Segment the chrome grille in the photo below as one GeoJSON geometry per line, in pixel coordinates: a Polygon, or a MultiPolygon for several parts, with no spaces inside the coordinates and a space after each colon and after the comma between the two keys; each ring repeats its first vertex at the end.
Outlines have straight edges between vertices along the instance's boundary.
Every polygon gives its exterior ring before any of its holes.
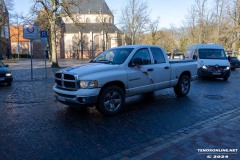
{"type": "Polygon", "coordinates": [[[217,66],[208,66],[208,71],[215,72],[224,72],[224,71],[226,68],[226,66],[219,66],[215,65],[217,66]]]}
{"type": "Polygon", "coordinates": [[[67,90],[76,90],[80,87],[78,87],[77,78],[76,76],[69,74],[60,73],[56,73],[55,76],[55,82],[58,88],[64,89],[67,90]]]}

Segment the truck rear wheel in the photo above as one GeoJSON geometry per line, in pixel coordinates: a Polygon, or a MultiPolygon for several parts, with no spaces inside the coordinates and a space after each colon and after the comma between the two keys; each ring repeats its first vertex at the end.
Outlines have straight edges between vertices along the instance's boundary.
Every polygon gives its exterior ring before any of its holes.
{"type": "Polygon", "coordinates": [[[105,88],[101,93],[98,101],[97,108],[99,111],[100,112],[105,115],[113,115],[120,112],[122,109],[124,105],[125,101],[125,96],[123,91],[120,87],[116,86],[109,86],[105,88]]]}
{"type": "Polygon", "coordinates": [[[186,96],[189,92],[190,88],[190,80],[189,76],[185,75],[182,75],[179,80],[177,85],[174,87],[174,91],[177,96],[182,97],[186,96]]]}

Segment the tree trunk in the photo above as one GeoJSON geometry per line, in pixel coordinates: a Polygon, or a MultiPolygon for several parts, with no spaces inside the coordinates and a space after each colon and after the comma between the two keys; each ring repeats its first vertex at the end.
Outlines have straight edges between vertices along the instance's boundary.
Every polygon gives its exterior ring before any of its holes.
{"type": "Polygon", "coordinates": [[[59,67],[57,58],[56,45],[56,34],[55,21],[51,21],[53,22],[50,22],[51,32],[51,45],[52,59],[52,63],[51,67],[53,68],[57,68],[59,67]]]}

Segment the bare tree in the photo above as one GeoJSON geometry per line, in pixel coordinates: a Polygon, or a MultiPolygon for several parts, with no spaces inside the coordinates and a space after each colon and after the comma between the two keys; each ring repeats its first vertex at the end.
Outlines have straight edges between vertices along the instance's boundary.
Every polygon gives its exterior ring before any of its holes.
{"type": "Polygon", "coordinates": [[[239,46],[239,39],[238,34],[240,30],[239,26],[240,28],[240,0],[236,0],[234,10],[234,38],[235,42],[234,46],[234,50],[238,52],[236,53],[239,53],[238,48],[239,50],[238,44],[239,46]]]}
{"type": "Polygon", "coordinates": [[[108,49],[109,39],[109,33],[111,29],[112,25],[111,25],[113,20],[112,17],[108,18],[104,14],[100,12],[98,15],[97,20],[99,20],[98,23],[100,23],[102,26],[103,31],[102,32],[103,37],[102,46],[103,52],[106,49],[108,49]]]}
{"type": "Polygon", "coordinates": [[[158,28],[159,30],[160,17],[159,17],[155,20],[151,21],[150,25],[149,25],[151,37],[151,41],[153,45],[155,45],[158,39],[157,34],[158,28]]]}
{"type": "Polygon", "coordinates": [[[34,0],[35,2],[34,6],[34,10],[37,12],[43,9],[44,9],[45,15],[50,27],[50,41],[51,46],[50,46],[52,57],[52,67],[59,67],[57,58],[56,41],[56,26],[59,14],[59,11],[62,7],[66,13],[70,15],[69,8],[70,6],[75,4],[75,1],[73,0],[63,1],[65,0],[34,0]]]}
{"type": "Polygon", "coordinates": [[[78,15],[81,14],[81,10],[82,0],[73,0],[70,5],[68,4],[67,6],[65,3],[64,9],[65,13],[59,16],[69,19],[68,18],[72,21],[74,25],[78,27],[79,31],[78,35],[74,35],[73,40],[73,50],[76,50],[77,52],[77,58],[79,58],[81,56],[81,59],[83,59],[84,49],[87,45],[85,45],[84,41],[83,32],[86,26],[82,20],[81,16],[78,15]],[[74,11],[76,12],[69,12],[69,8],[71,7],[75,7],[78,9],[74,11]],[[80,50],[81,55],[79,53],[80,50]]]}
{"type": "Polygon", "coordinates": [[[23,24],[23,16],[18,13],[13,13],[15,14],[11,14],[10,19],[10,23],[14,26],[12,26],[17,32],[14,33],[16,34],[11,33],[10,39],[14,38],[17,39],[17,46],[18,60],[20,57],[19,58],[20,48],[20,37],[21,27],[23,24]]]}
{"type": "Polygon", "coordinates": [[[205,30],[204,25],[205,25],[204,23],[206,16],[205,18],[206,14],[206,4],[207,0],[195,0],[196,4],[195,7],[195,11],[198,17],[196,18],[198,18],[199,32],[199,43],[205,43],[204,38],[205,34],[204,36],[204,28],[205,30]]]}
{"type": "Polygon", "coordinates": [[[120,25],[121,25],[123,30],[131,39],[131,43],[134,44],[138,43],[139,41],[140,36],[145,32],[148,24],[150,20],[149,15],[150,13],[147,1],[141,0],[128,0],[126,4],[124,4],[122,9],[121,11],[122,13],[120,19],[120,25]]]}
{"type": "Polygon", "coordinates": [[[228,9],[229,16],[233,23],[232,33],[231,37],[231,41],[230,46],[233,45],[233,50],[238,52],[236,53],[239,54],[239,37],[238,35],[240,31],[240,0],[231,0],[229,4],[228,9]]]}

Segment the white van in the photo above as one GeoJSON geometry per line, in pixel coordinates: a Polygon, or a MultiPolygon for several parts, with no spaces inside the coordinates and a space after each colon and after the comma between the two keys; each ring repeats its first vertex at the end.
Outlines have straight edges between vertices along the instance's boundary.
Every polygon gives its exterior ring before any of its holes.
{"type": "Polygon", "coordinates": [[[222,45],[212,44],[198,44],[196,45],[192,45],[187,47],[187,51],[185,55],[186,60],[187,59],[194,59],[197,61],[198,65],[198,74],[199,78],[204,77],[222,78],[226,81],[227,81],[230,75],[230,64],[225,53],[224,48],[222,45]]]}

